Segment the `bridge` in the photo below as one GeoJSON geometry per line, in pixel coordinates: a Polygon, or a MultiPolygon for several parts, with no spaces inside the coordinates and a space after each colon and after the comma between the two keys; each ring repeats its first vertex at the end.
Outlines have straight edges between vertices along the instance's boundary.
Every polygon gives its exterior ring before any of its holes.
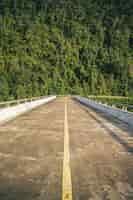
{"type": "Polygon", "coordinates": [[[133,199],[133,127],[115,117],[88,107],[69,97],[58,97],[46,104],[41,105],[5,123],[0,125],[0,200],[74,200],[129,200],[133,199]]]}

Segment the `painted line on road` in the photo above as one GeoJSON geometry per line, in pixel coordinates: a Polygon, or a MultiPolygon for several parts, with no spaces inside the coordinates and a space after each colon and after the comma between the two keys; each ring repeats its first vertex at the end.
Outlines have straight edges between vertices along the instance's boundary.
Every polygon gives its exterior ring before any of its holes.
{"type": "Polygon", "coordinates": [[[72,187],[71,174],[70,161],[70,157],[69,140],[69,134],[68,121],[67,104],[67,96],[65,99],[65,110],[64,127],[64,152],[63,169],[63,181],[62,196],[62,200],[72,200],[72,187]]]}

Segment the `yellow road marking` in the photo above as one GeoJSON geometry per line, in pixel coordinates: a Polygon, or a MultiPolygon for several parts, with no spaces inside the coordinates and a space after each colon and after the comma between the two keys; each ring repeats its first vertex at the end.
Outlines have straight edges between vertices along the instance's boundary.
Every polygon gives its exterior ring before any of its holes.
{"type": "Polygon", "coordinates": [[[64,127],[64,152],[63,169],[63,183],[62,196],[62,200],[72,200],[72,188],[71,175],[70,162],[70,158],[69,141],[69,133],[68,126],[67,109],[67,98],[65,98],[65,110],[64,127]]]}

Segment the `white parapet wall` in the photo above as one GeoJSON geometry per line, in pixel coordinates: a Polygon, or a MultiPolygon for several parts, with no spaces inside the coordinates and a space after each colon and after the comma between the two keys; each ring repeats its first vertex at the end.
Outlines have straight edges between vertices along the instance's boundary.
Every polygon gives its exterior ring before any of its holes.
{"type": "Polygon", "coordinates": [[[121,110],[122,109],[114,108],[110,106],[95,102],[95,101],[87,99],[88,98],[84,98],[82,97],[77,96],[73,98],[77,100],[81,103],[87,106],[102,112],[106,113],[119,119],[125,122],[131,126],[133,127],[133,113],[121,110]]]}
{"type": "Polygon", "coordinates": [[[19,105],[12,106],[7,108],[4,108],[0,109],[0,124],[2,124],[17,117],[17,116],[29,111],[30,111],[35,108],[39,106],[54,100],[55,98],[56,100],[56,96],[51,96],[49,97],[45,97],[38,100],[33,101],[19,104],[19,105]]]}

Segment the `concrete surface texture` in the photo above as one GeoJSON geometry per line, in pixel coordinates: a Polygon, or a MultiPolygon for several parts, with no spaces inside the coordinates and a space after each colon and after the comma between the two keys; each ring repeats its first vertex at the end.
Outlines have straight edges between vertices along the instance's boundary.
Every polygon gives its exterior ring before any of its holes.
{"type": "Polygon", "coordinates": [[[69,145],[70,165],[72,186],[72,200],[133,200],[133,129],[123,122],[117,119],[115,119],[100,112],[97,112],[78,103],[70,98],[67,98],[67,112],[65,112],[65,99],[61,97],[45,105],[43,105],[3,125],[0,125],[0,200],[57,200],[62,199],[62,194],[63,190],[62,185],[63,176],[64,142],[64,120],[66,120],[65,113],[67,113],[67,136],[69,133],[69,145]]]}

